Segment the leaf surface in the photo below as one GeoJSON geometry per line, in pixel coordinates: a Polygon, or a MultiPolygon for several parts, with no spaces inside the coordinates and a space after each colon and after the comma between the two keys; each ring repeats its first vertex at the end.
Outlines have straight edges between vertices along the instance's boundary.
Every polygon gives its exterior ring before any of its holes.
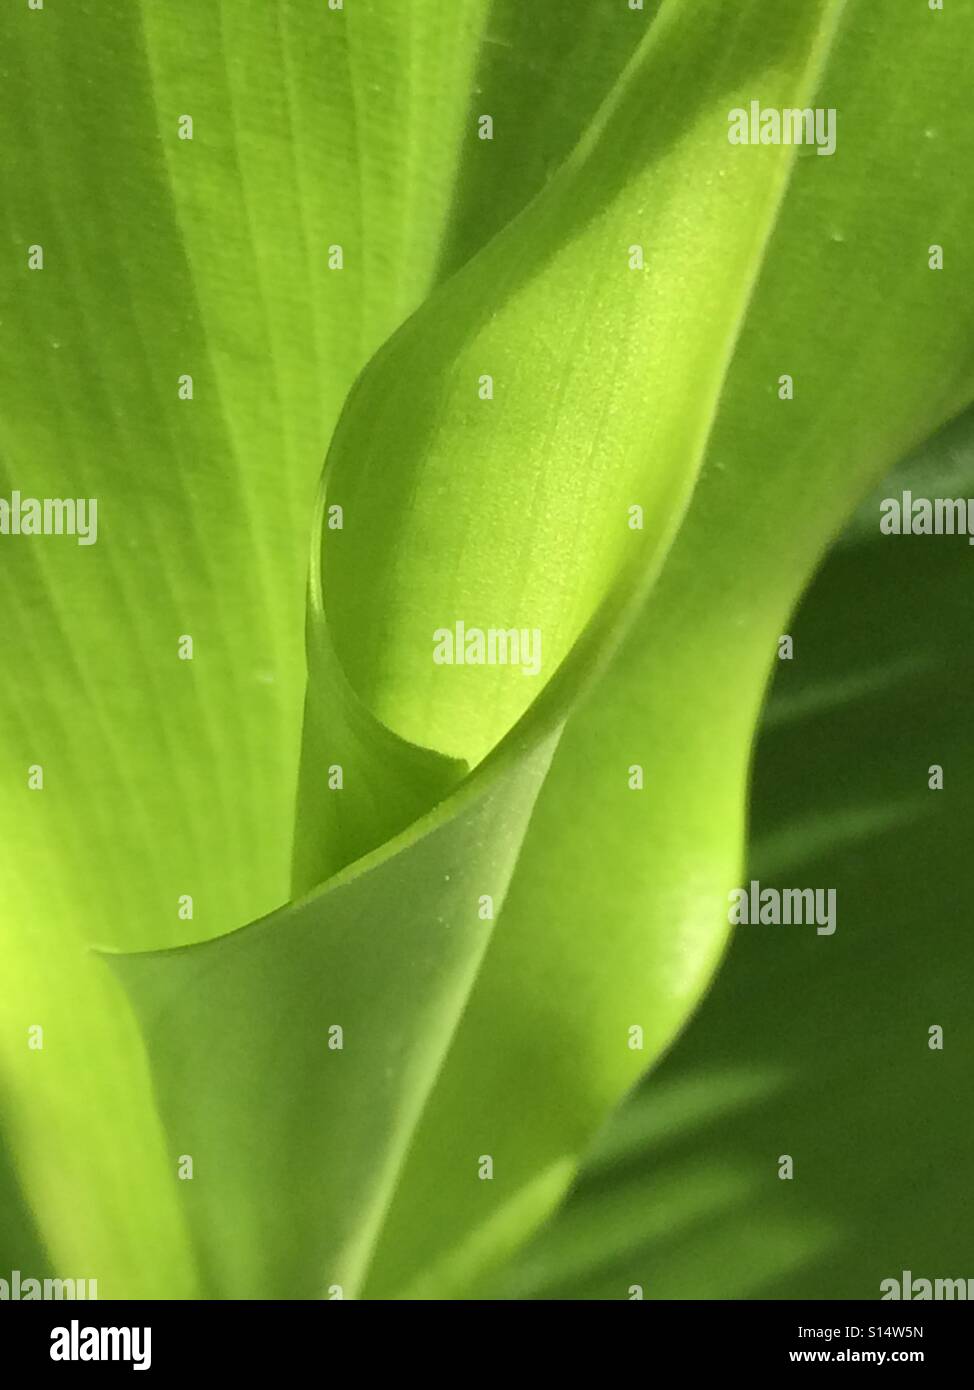
{"type": "Polygon", "coordinates": [[[882,536],[880,502],[885,498],[967,498],[974,494],[974,417],[969,411],[896,468],[862,505],[807,594],[793,622],[794,662],[781,662],[762,723],[755,764],[751,845],[745,882],[835,889],[836,932],[819,936],[813,926],[740,926],[712,992],[669,1056],[612,1120],[563,1211],[506,1275],[504,1293],[515,1297],[625,1298],[637,1283],[647,1298],[879,1298],[884,1278],[964,1278],[973,1236],[966,1198],[970,1141],[969,1001],[972,955],[965,905],[972,885],[964,838],[974,812],[965,695],[971,679],[970,549],[963,536],[882,536]],[[794,1159],[794,1180],[778,1180],[781,1154],[794,1159]],[[943,791],[929,788],[933,764],[943,768],[943,791]],[[943,1050],[929,1046],[933,1025],[943,1028],[943,1050]]]}
{"type": "Polygon", "coordinates": [[[0,285],[0,493],[98,499],[98,542],[2,537],[0,583],[6,659],[0,691],[0,887],[4,1009],[0,1043],[4,1129],[14,1163],[59,1269],[99,1279],[101,1292],[191,1294],[196,1277],[171,1153],[155,1112],[141,1037],[122,992],[88,946],[147,947],[217,936],[287,901],[304,688],[304,594],[316,482],[339,407],[369,355],[427,293],[444,238],[485,5],[360,2],[341,13],[301,3],[48,3],[42,11],[9,4],[0,17],[3,239],[0,285]],[[24,1046],[31,1025],[46,1028],[43,1053],[24,1046]],[[44,792],[27,791],[28,767],[44,767],[44,792]],[[43,248],[43,270],[28,271],[28,249],[43,248]],[[328,269],[333,244],[346,253],[342,272],[328,269]],[[193,661],[177,659],[185,636],[194,639],[193,661]]]}
{"type": "Polygon", "coordinates": [[[30,658],[5,691],[9,785],[39,756],[65,780],[4,804],[18,849],[5,950],[18,1001],[4,1054],[12,1141],[51,1246],[118,1289],[231,1295],[473,1291],[558,1201],[601,1118],[682,1023],[722,949],[721,896],[738,869],[749,743],[777,633],[822,550],[870,478],[970,398],[970,266],[961,247],[970,209],[955,172],[969,155],[956,29],[881,25],[864,4],[819,0],[795,20],[766,3],[667,3],[652,17],[595,7],[569,39],[548,6],[527,30],[557,40],[537,75],[504,41],[522,32],[516,6],[358,5],[343,30],[297,6],[183,7],[180,33],[147,8],[114,25],[80,5],[43,50],[24,35],[35,85],[63,90],[67,54],[90,45],[126,119],[92,165],[87,149],[102,113],[94,97],[25,133],[3,175],[29,191],[11,210],[12,245],[27,245],[41,210],[61,228],[43,272],[66,266],[47,301],[29,275],[4,302],[30,350],[15,361],[14,403],[40,373],[58,429],[23,408],[4,412],[4,454],[38,493],[57,492],[63,438],[116,538],[87,568],[66,548],[4,569],[30,658]],[[758,93],[766,104],[837,104],[843,121],[837,155],[727,145],[727,110],[758,93]],[[316,534],[308,628],[309,674],[290,907],[222,936],[284,900],[302,691],[301,592],[317,464],[342,397],[369,355],[423,299],[358,380],[335,433],[318,511],[340,502],[346,527],[316,534]],[[542,631],[544,672],[433,665],[431,632],[454,620],[542,631]],[[178,948],[113,959],[136,1011],[128,1015],[103,963],[78,955],[88,942],[178,948]],[[593,43],[607,38],[574,103],[556,59],[593,43]],[[21,1031],[43,1011],[57,1044],[31,1072],[21,1031]],[[911,71],[915,103],[875,114],[888,70],[911,71]],[[951,288],[925,264],[930,218],[950,251],[951,288]],[[122,209],[156,208],[134,262],[122,209]],[[475,143],[475,126],[485,76],[499,141],[475,143]],[[194,401],[166,404],[164,380],[194,371],[194,401]],[[95,187],[105,189],[103,224],[70,220],[95,187]],[[886,150],[894,204],[865,195],[886,150]],[[66,846],[41,894],[33,870],[53,842],[66,846]],[[542,98],[517,162],[511,132],[533,100],[542,98]],[[85,692],[80,721],[65,703],[63,671],[85,692]],[[54,605],[61,618],[43,646],[29,636],[54,605]],[[174,123],[191,106],[197,134],[181,148],[174,123]],[[175,903],[200,883],[193,922],[178,919],[175,903]],[[169,1177],[184,1153],[197,1164],[192,1185],[169,1177]],[[647,769],[641,799],[625,785],[631,762],[647,769]],[[779,373],[795,371],[796,400],[777,399],[779,373]],[[349,253],[337,279],[323,253],[337,243],[349,253]],[[348,774],[338,803],[325,778],[334,763],[348,774]],[[630,1053],[625,1029],[643,1019],[645,1047],[630,1053]],[[497,1158],[494,1183],[475,1181],[483,1153],[497,1158]],[[194,662],[176,661],[177,638],[195,635],[194,662]],[[86,1192],[98,1193],[88,1221],[74,1215],[86,1192]],[[63,376],[43,374],[70,340],[63,376]],[[147,1242],[162,1252],[153,1270],[139,1267],[147,1242]],[[644,530],[626,525],[631,504],[644,507],[644,530]],[[478,916],[488,893],[499,925],[478,916]],[[23,177],[40,153],[47,176],[23,177]]]}

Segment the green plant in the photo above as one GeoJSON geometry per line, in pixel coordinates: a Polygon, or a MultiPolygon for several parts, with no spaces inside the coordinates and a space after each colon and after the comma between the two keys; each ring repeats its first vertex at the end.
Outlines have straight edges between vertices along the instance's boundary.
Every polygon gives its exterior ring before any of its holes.
{"type": "Polygon", "coordinates": [[[4,17],[11,60],[2,180],[9,227],[2,316],[7,384],[0,441],[9,489],[98,496],[102,538],[93,548],[4,537],[0,578],[13,652],[2,687],[3,960],[11,998],[0,1061],[10,1187],[22,1194],[53,1267],[97,1275],[105,1291],[131,1296],[461,1296],[501,1286],[507,1263],[560,1203],[594,1134],[698,1003],[725,946],[727,890],[740,878],[750,748],[779,636],[824,551],[879,476],[972,400],[969,221],[964,15],[905,6],[893,24],[863,0],[815,0],[794,12],[769,1],[590,5],[577,21],[559,4],[351,0],[339,11],[297,4],[56,5],[4,17]],[[750,102],[839,111],[837,152],[729,145],[727,113],[750,102]],[[543,668],[434,666],[430,634],[457,621],[542,632],[543,668]],[[25,1029],[44,1025],[43,1051],[25,1049],[25,1029]],[[495,1158],[493,1182],[476,1181],[482,1154],[495,1158]],[[930,243],[946,247],[946,269],[930,270],[930,243]],[[180,1154],[194,1158],[192,1182],[175,1179],[180,1154]],[[40,764],[45,788],[29,791],[24,769],[40,764]]]}
{"type": "Polygon", "coordinates": [[[917,497],[974,495],[974,418],[970,412],[901,464],[862,505],[812,584],[791,626],[796,659],[781,663],[761,725],[750,802],[751,831],[747,880],[833,884],[840,904],[840,926],[828,940],[788,927],[741,929],[692,1027],[607,1127],[567,1208],[504,1278],[508,1297],[620,1298],[638,1281],[646,1298],[878,1298],[882,1280],[912,1269],[918,1277],[967,1277],[972,1234],[968,1208],[970,1117],[966,1104],[972,942],[965,918],[972,870],[963,845],[971,816],[971,753],[963,691],[969,689],[973,619],[968,594],[969,548],[962,538],[891,539],[878,531],[879,503],[908,489],[917,497]],[[795,1182],[778,1182],[777,1160],[783,1149],[794,1157],[795,1182]],[[943,768],[943,789],[931,791],[931,764],[943,768]],[[934,1028],[942,1029],[942,1048],[930,1044],[934,1028]]]}

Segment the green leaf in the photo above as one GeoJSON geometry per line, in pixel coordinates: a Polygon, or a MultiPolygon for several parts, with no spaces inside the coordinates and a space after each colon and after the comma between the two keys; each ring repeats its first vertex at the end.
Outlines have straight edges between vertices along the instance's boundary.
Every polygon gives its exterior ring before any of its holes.
{"type": "MultiPolygon", "coordinates": [[[[784,405],[756,369],[752,354],[778,326],[780,286],[792,284],[801,268],[803,305],[815,301],[843,274],[851,276],[864,307],[874,308],[877,283],[907,259],[917,232],[909,211],[884,220],[886,262],[872,244],[879,212],[864,210],[849,255],[837,265],[834,237],[808,236],[818,168],[795,169],[793,191],[778,222],[782,178],[793,161],[737,166],[736,178],[769,181],[764,209],[752,195],[738,224],[700,212],[700,188],[691,190],[702,228],[721,222],[721,254],[737,249],[740,270],[727,278],[727,347],[716,346],[713,298],[693,333],[686,328],[685,287],[670,301],[673,333],[656,321],[647,360],[636,349],[647,335],[634,319],[622,387],[643,375],[657,388],[645,403],[652,429],[638,450],[629,441],[638,437],[643,397],[629,407],[626,433],[598,435],[607,482],[594,496],[599,517],[614,506],[622,522],[625,497],[646,497],[651,536],[642,540],[640,563],[646,569],[673,524],[666,522],[666,488],[675,488],[654,456],[646,474],[647,443],[670,429],[669,458],[690,477],[710,420],[682,409],[688,382],[720,385],[771,226],[779,223],[741,356],[739,391],[732,375],[725,399],[753,418],[751,456],[737,463],[732,491],[721,487],[725,515],[693,525],[696,506],[673,559],[679,603],[668,609],[665,577],[632,641],[643,697],[656,705],[651,724],[667,737],[644,741],[665,775],[652,777],[648,816],[620,835],[620,807],[628,798],[625,714],[633,686],[613,666],[603,680],[610,712],[596,699],[572,722],[517,866],[512,901],[505,908],[407,1167],[395,1191],[401,1151],[440,1066],[446,1035],[434,1046],[424,1036],[414,1007],[409,1032],[394,1034],[406,1068],[417,1055],[426,1058],[401,1129],[387,1108],[405,1095],[401,1085],[385,1097],[378,1073],[363,1062],[372,1078],[370,1106],[341,1109],[343,1144],[351,1153],[371,1152],[378,1167],[311,1150],[320,1226],[357,1212],[362,1223],[334,1247],[335,1280],[354,1293],[390,1197],[391,1217],[375,1266],[373,1291],[455,1293],[536,1223],[560,1194],[589,1135],[641,1065],[670,1038],[712,969],[722,938],[718,906],[736,863],[748,742],[782,614],[875,463],[968,388],[953,370],[954,345],[967,326],[958,320],[931,359],[934,323],[942,334],[942,309],[922,259],[900,298],[874,311],[874,332],[892,348],[883,377],[856,409],[866,413],[874,447],[865,460],[856,421],[839,455],[808,478],[805,433],[796,435],[814,409],[834,406],[832,430],[850,425],[838,387],[853,358],[830,354],[822,366],[821,334],[793,347],[799,379],[808,383],[810,401],[784,405]],[[687,776],[687,753],[672,724],[681,718],[701,731],[701,708],[710,714],[712,660],[729,646],[738,649],[735,695],[709,758],[687,776]],[[603,820],[617,853],[602,845],[586,881],[558,884],[572,833],[583,838],[576,857],[591,859],[589,803],[604,809],[615,779],[618,800],[603,820]],[[734,512],[745,492],[765,495],[764,512],[754,519],[765,546],[749,573],[734,580],[740,535],[734,512]],[[615,886],[613,947],[593,968],[590,927],[615,886]],[[691,630],[685,656],[695,679],[664,682],[657,673],[661,650],[671,656],[677,632],[691,630]],[[681,814],[704,833],[682,838],[682,857],[658,829],[681,814]],[[498,1152],[498,1174],[481,1198],[474,1185],[478,1154],[498,1152]],[[801,497],[801,523],[787,547],[767,537],[801,497]],[[647,1015],[648,1047],[641,1058],[626,1049],[626,1026],[647,1015]],[[778,490],[757,489],[761,459],[782,452],[778,490]],[[619,758],[598,760],[585,750],[619,729],[619,758]],[[574,1013],[555,1017],[535,1001],[574,999],[574,1013]],[[683,605],[687,569],[700,575],[690,615],[683,605]],[[539,902],[557,916],[546,931],[531,930],[539,902]],[[666,375],[653,359],[658,339],[670,344],[666,375]],[[746,598],[752,613],[745,633],[732,620],[746,598]],[[687,923],[676,947],[668,930],[674,914],[687,923]],[[582,765],[582,797],[567,788],[582,765]],[[902,325],[913,325],[915,339],[903,339],[902,325]],[[556,866],[544,846],[558,845],[556,866]]],[[[545,631],[566,611],[582,615],[597,638],[619,586],[631,586],[634,564],[584,539],[568,561],[552,552],[512,616],[509,577],[540,513],[557,519],[568,479],[577,475],[576,433],[595,434],[586,420],[587,390],[550,412],[543,386],[568,370],[517,351],[519,333],[529,342],[543,305],[555,303],[605,247],[612,218],[632,218],[631,208],[650,196],[638,180],[614,175],[608,152],[624,147],[644,87],[652,83],[661,113],[654,131],[677,129],[667,149],[649,135],[646,177],[663,209],[655,242],[663,268],[668,234],[687,247],[680,197],[691,197],[678,171],[690,148],[697,165],[710,154],[716,207],[741,195],[712,132],[726,93],[699,91],[687,134],[678,98],[685,68],[708,71],[710,49],[727,45],[717,26],[683,20],[671,9],[669,26],[653,32],[593,136],[536,202],[406,324],[361,380],[336,435],[324,501],[341,498],[350,524],[324,545],[324,603],[312,610],[312,644],[319,626],[336,639],[322,666],[340,660],[361,702],[400,733],[474,758],[524,705],[522,676],[491,710],[476,682],[431,695],[429,638],[440,613],[504,611],[506,625],[533,621],[545,631]],[[457,475],[452,459],[475,447],[483,428],[459,383],[496,335],[509,360],[535,381],[494,425],[476,471],[457,475]],[[471,537],[462,519],[509,497],[500,526],[471,537]],[[520,261],[539,266],[498,303],[498,267],[520,261]],[[600,216],[563,239],[568,207],[603,206],[600,216]],[[539,438],[546,472],[528,467],[524,440],[539,438]],[[553,480],[533,513],[530,501],[542,478],[553,480]],[[386,465],[395,446],[399,470],[386,465]]],[[[444,851],[452,875],[448,897],[433,870],[415,904],[409,889],[413,843],[392,841],[364,868],[386,878],[355,949],[376,961],[375,969],[357,981],[340,935],[328,940],[329,892],[296,909],[295,924],[318,938],[317,977],[331,981],[353,1011],[362,989],[380,1017],[394,1010],[424,915],[457,925],[456,865],[464,857],[444,851]]],[[[139,980],[139,1007],[151,1019],[162,991],[160,1075],[172,1076],[170,1036],[186,1037],[179,998],[191,1015],[203,981],[218,969],[232,998],[245,997],[251,964],[241,964],[219,942],[205,954],[191,951],[147,967],[139,980]]],[[[548,688],[524,730],[550,728],[576,691],[586,651],[574,630],[562,637],[576,658],[548,688]]],[[[197,1076],[214,1046],[211,1029],[234,1037],[257,1026],[256,1012],[235,1010],[229,1021],[218,1000],[186,1049],[188,1071],[197,1076]]],[[[862,35],[854,26],[827,72],[853,110],[862,102],[862,35]]],[[[833,38],[838,9],[826,8],[814,41],[797,49],[800,78],[813,89],[833,38]]],[[[469,783],[463,797],[507,796],[513,745],[509,740],[469,783]]],[[[759,72],[794,31],[743,25],[736,42],[759,72]]],[[[858,210],[858,193],[873,141],[852,139],[837,170],[846,199],[858,210]]],[[[475,940],[453,964],[464,987],[449,986],[456,1024],[483,945],[475,940]]],[[[238,1144],[247,1110],[209,1139],[222,1172],[238,1144]]],[[[666,283],[653,266],[645,273],[647,311],[667,311],[666,283]]],[[[449,844],[456,810],[449,799],[422,827],[449,844]]],[[[284,972],[283,919],[258,930],[284,972]]],[[[247,1051],[249,1075],[257,1088],[260,1056],[276,1056],[268,1041],[247,1051]]],[[[477,874],[465,881],[466,917],[476,931],[477,874]]],[[[286,1102],[306,1118],[310,1093],[299,1085],[286,1102]]],[[[187,1115],[178,1094],[169,1094],[170,1126],[187,1115]]],[[[602,312],[605,324],[621,319],[617,293],[602,312]]],[[[303,955],[294,964],[294,981],[309,973],[303,955]]],[[[599,306],[584,302],[578,311],[589,322],[599,306]]],[[[271,1185],[264,1169],[254,1179],[255,1192],[271,1185]]],[[[302,815],[313,828],[322,823],[305,803],[302,815]]],[[[617,389],[615,358],[604,389],[617,389]]],[[[274,1189],[291,1191],[283,1170],[274,1189]]]]}
{"type": "Polygon", "coordinates": [[[417,825],[396,853],[363,861],[310,899],[220,940],[171,951],[112,958],[137,1006],[154,1061],[160,1102],[175,1148],[194,1160],[193,1183],[186,1183],[188,1214],[199,1244],[205,1291],[213,1297],[321,1297],[334,1284],[353,1294],[399,1161],[489,938],[476,913],[477,891],[487,886],[501,902],[550,749],[543,745],[517,766],[501,789],[466,797],[445,824],[417,825]]]}
{"type": "Polygon", "coordinates": [[[803,602],[793,623],[794,662],[780,662],[756,754],[750,862],[744,882],[836,888],[836,932],[827,937],[805,927],[741,926],[711,994],[670,1056],[611,1123],[564,1210],[508,1275],[505,1292],[516,1297],[625,1298],[635,1282],[648,1298],[879,1298],[881,1281],[911,1269],[918,1278],[966,1278],[973,1233],[967,1198],[969,1012],[966,988],[974,963],[965,905],[974,886],[964,839],[972,814],[972,761],[964,699],[972,677],[974,622],[968,599],[970,550],[962,536],[893,537],[878,532],[882,498],[974,496],[974,413],[970,412],[897,468],[862,506],[803,602]],[[794,1158],[794,1180],[777,1178],[782,1153],[794,1158]],[[929,768],[943,767],[943,791],[929,789],[929,768]],[[929,1047],[932,1025],[943,1028],[943,1050],[929,1047]]]}
{"type": "Polygon", "coordinates": [[[706,984],[726,934],[726,892],[739,881],[750,742],[779,637],[812,567],[869,478],[970,399],[971,320],[964,310],[951,326],[943,281],[927,269],[925,228],[931,215],[961,259],[957,272],[968,282],[963,213],[952,178],[931,150],[930,129],[954,152],[971,149],[948,54],[951,36],[928,26],[927,17],[883,27],[869,7],[849,5],[815,99],[839,107],[843,142],[835,161],[799,156],[722,398],[721,411],[693,503],[649,603],[615,666],[569,724],[542,793],[494,941],[415,1143],[369,1287],[374,1294],[460,1294],[499,1260],[546,1211],[609,1108],[673,1037],[706,984]],[[898,179],[926,187],[938,210],[862,197],[881,148],[894,151],[898,179]],[[886,66],[912,71],[925,116],[919,123],[909,101],[887,113],[880,131],[875,116],[886,66]],[[470,1191],[463,1162],[471,1152],[496,1154],[495,1178],[484,1193],[470,1191]],[[774,388],[785,369],[795,377],[796,399],[782,403],[774,388]],[[644,769],[645,791],[630,792],[626,772],[636,762],[644,769]],[[627,1051],[627,1029],[644,1028],[644,1051],[627,1051]]]}
{"type": "Polygon", "coordinates": [[[822,550],[870,478],[970,398],[969,199],[947,163],[970,154],[958,33],[918,14],[890,27],[855,0],[819,0],[794,17],[768,3],[666,2],[655,17],[600,3],[575,28],[550,4],[524,20],[516,4],[359,3],[339,13],[293,5],[51,8],[8,21],[18,74],[7,93],[18,138],[3,155],[11,266],[44,240],[45,270],[12,277],[0,314],[18,342],[0,440],[9,486],[58,496],[68,476],[100,499],[104,545],[12,549],[0,577],[22,661],[3,690],[4,842],[15,847],[2,949],[16,1004],[2,1038],[9,1145],[52,1254],[112,1292],[184,1294],[470,1293],[552,1210],[606,1111],[672,1037],[703,988],[723,945],[722,895],[738,871],[748,747],[777,633],[822,550]],[[731,148],[726,112],[754,96],[771,105],[838,105],[843,132],[832,160],[786,147],[731,148]],[[431,636],[454,621],[542,631],[543,671],[433,665],[431,636]],[[313,480],[349,383],[382,344],[346,400],[316,508],[313,480]],[[881,150],[893,151],[887,184],[910,196],[865,199],[881,150]],[[303,737],[302,582],[313,542],[303,737]],[[922,106],[881,109],[891,69],[922,106]],[[930,220],[949,251],[947,274],[926,269],[930,220]],[[131,954],[113,956],[115,975],[82,950],[93,941],[131,954]],[[289,907],[287,899],[294,778],[301,761],[289,907]],[[25,767],[45,764],[44,794],[27,792],[25,767]],[[25,1027],[46,1026],[44,1053],[26,1052],[25,1027]],[[625,785],[632,761],[648,775],[640,798],[625,785]],[[493,1183],[475,1181],[481,1154],[497,1157],[493,1183]],[[497,143],[476,139],[484,109],[494,115],[497,143]],[[780,372],[795,374],[796,400],[777,399],[780,372]],[[645,1050],[626,1048],[626,1029],[643,1020],[645,1050]],[[172,1180],[184,1154],[194,1157],[193,1183],[172,1180]],[[181,633],[194,636],[193,662],[176,659],[181,633]],[[181,114],[193,114],[194,140],[178,141],[181,114]],[[49,112],[36,93],[70,93],[49,112]]]}
{"type": "Polygon", "coordinates": [[[359,3],[342,13],[300,3],[49,3],[3,7],[0,176],[5,218],[0,303],[3,398],[0,422],[0,492],[98,498],[99,542],[2,538],[0,585],[6,654],[0,704],[0,832],[5,846],[2,913],[4,1124],[12,1154],[58,1268],[100,1278],[101,1293],[181,1295],[197,1287],[171,1152],[152,1101],[141,1038],[121,990],[87,948],[93,943],[133,949],[217,936],[287,901],[304,683],[304,589],[316,481],[341,402],[368,356],[427,293],[443,239],[485,4],[359,3]],[[45,1027],[44,1052],[26,1051],[26,1028],[45,1027]],[[27,791],[27,770],[44,766],[44,793],[27,791]],[[345,247],[344,270],[328,270],[330,245],[345,247]],[[43,271],[28,271],[28,247],[43,247],[43,271]],[[176,659],[181,635],[194,639],[193,661],[176,659]],[[183,115],[193,117],[193,140],[178,138],[183,115]],[[178,915],[182,895],[193,896],[193,920],[178,915]],[[192,400],[179,398],[184,376],[193,379],[192,400]]]}

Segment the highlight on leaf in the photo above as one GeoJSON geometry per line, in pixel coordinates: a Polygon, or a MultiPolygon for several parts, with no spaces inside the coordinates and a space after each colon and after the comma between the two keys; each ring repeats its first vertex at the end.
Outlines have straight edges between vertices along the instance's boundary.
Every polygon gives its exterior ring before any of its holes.
{"type": "MultiPolygon", "coordinates": [[[[864,1080],[898,1058],[886,1095],[955,1147],[965,1142],[949,1101],[968,939],[942,885],[966,813],[962,707],[974,310],[965,50],[974,16],[911,7],[883,16],[866,0],[647,1],[363,0],[332,6],[108,2],[4,12],[3,203],[0,593],[13,655],[0,682],[3,1022],[0,1032],[0,1266],[97,1280],[100,1298],[612,1298],[873,1296],[902,1235],[886,1219],[918,1153],[877,1126],[864,1080]],[[941,947],[919,963],[900,894],[912,852],[941,869],[925,903],[941,947]],[[856,1171],[847,1118],[859,1107],[871,1179],[856,1171]],[[770,1193],[802,1174],[802,1196],[783,1217],[770,1193]],[[947,1064],[930,1084],[933,1027],[947,1064]],[[837,1009],[856,1019],[830,1053],[837,1009]]],[[[920,1261],[946,1269],[970,1233],[961,1217],[947,1229],[931,1199],[906,1222],[920,1261]]]]}

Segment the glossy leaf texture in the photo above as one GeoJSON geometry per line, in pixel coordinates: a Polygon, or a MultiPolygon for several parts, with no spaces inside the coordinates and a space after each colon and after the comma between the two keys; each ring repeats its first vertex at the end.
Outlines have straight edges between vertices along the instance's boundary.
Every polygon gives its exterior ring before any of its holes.
{"type": "Polygon", "coordinates": [[[329,13],[298,6],[74,7],[43,43],[16,20],[20,113],[44,84],[73,101],[23,128],[5,157],[11,266],[47,236],[44,272],[13,278],[1,317],[19,333],[1,439],[11,487],[58,494],[67,475],[100,496],[104,533],[97,550],[21,549],[0,574],[25,658],[3,690],[6,784],[22,788],[28,763],[46,763],[45,792],[4,798],[10,879],[4,950],[15,1002],[4,1042],[5,1127],[22,1186],[56,1259],[93,1264],[106,1290],[244,1296],[461,1295],[499,1286],[505,1261],[558,1203],[602,1120],[684,1022],[721,955],[726,891],[740,871],[749,748],[778,634],[827,543],[880,471],[972,398],[968,166],[962,51],[971,21],[912,13],[891,26],[858,0],[818,0],[794,16],[767,2],[594,6],[574,27],[555,6],[364,4],[329,13]],[[728,145],[727,111],[750,100],[839,110],[837,152],[728,145]],[[454,622],[541,631],[543,671],[433,664],[431,635],[454,622]],[[101,77],[82,95],[64,72],[70,54],[90,51],[101,77]],[[303,736],[302,583],[312,549],[303,736]],[[24,1029],[49,1020],[44,1054],[24,1056],[24,1029]],[[332,439],[317,505],[313,485],[341,403],[356,377],[332,439]],[[93,941],[114,949],[113,970],[80,950],[93,941]],[[71,217],[100,190],[103,221],[71,217]],[[929,241],[948,247],[946,271],[928,269],[929,241]],[[192,1184],[172,1177],[182,1154],[195,1158],[192,1184]],[[138,1257],[148,1240],[162,1253],[150,1271],[138,1257]]]}
{"type": "Polygon", "coordinates": [[[4,255],[0,283],[0,473],[3,495],[97,497],[100,535],[95,545],[4,538],[0,567],[5,645],[0,730],[4,1133],[57,1268],[101,1278],[102,1293],[180,1295],[199,1287],[170,1150],[157,1118],[138,1027],[92,944],[132,949],[215,937],[287,901],[304,682],[304,596],[315,491],[328,439],[345,394],[370,355],[428,291],[443,241],[485,5],[359,4],[344,14],[304,4],[49,2],[42,10],[6,5],[0,23],[4,255]],[[44,1054],[26,1052],[27,1027],[45,1027],[44,1054]],[[28,767],[44,767],[44,793],[28,792],[28,767]],[[329,270],[329,247],[346,248],[343,271],[329,270]],[[43,270],[27,269],[32,247],[43,251],[43,270]],[[190,636],[194,659],[178,659],[190,636]]]}
{"type": "MultiPolygon", "coordinates": [[[[799,159],[729,374],[702,478],[660,578],[617,663],[569,724],[541,796],[492,947],[414,1146],[369,1288],[379,1294],[492,1291],[491,1270],[549,1205],[609,1107],[673,1038],[706,982],[727,930],[726,893],[740,878],[750,744],[768,674],[792,607],[836,523],[862,492],[862,479],[905,451],[970,396],[971,324],[958,322],[948,364],[927,379],[924,364],[945,344],[943,285],[930,283],[925,237],[914,238],[915,204],[871,204],[861,193],[882,152],[852,136],[832,174],[825,159],[799,159]],[[472,1150],[499,1153],[493,1182],[471,1196],[462,1162],[472,1150]],[[786,365],[798,388],[793,402],[782,403],[775,388],[786,365]],[[628,1029],[643,1028],[644,1050],[627,1051],[628,1029]],[[642,765],[645,792],[631,792],[627,773],[642,765]],[[864,335],[883,367],[862,368],[864,335]]],[[[879,71],[884,43],[934,68],[941,39],[921,26],[880,35],[874,14],[849,6],[819,90],[844,113],[844,130],[867,131],[871,72],[879,71]]],[[[964,123],[956,93],[917,122],[909,106],[887,130],[904,189],[926,177],[933,132],[963,159],[964,123]]],[[[964,256],[960,220],[950,241],[964,256]]],[[[953,219],[949,196],[937,217],[953,219]]]]}
{"type": "Polygon", "coordinates": [[[880,504],[887,498],[967,498],[974,494],[974,417],[970,411],[897,468],[863,504],[817,577],[791,625],[795,658],[780,662],[762,722],[755,763],[748,883],[823,887],[836,891],[835,932],[819,935],[814,926],[741,925],[713,989],[670,1055],[610,1123],[564,1211],[508,1273],[504,1292],[515,1297],[627,1298],[636,1284],[645,1298],[879,1299],[883,1280],[964,1278],[973,1238],[967,1193],[971,1122],[969,983],[974,966],[965,904],[970,894],[971,753],[966,706],[972,675],[969,546],[964,535],[883,535],[880,504]],[[792,1158],[794,1178],[779,1179],[780,1159],[792,1158]]]}

